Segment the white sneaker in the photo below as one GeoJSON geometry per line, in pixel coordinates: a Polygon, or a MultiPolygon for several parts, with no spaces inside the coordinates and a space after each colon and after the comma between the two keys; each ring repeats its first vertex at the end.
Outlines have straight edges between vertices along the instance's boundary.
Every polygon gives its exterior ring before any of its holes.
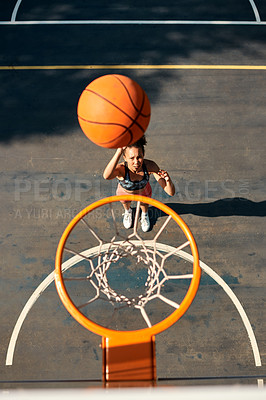
{"type": "Polygon", "coordinates": [[[149,218],[148,213],[142,213],[141,218],[141,227],[143,232],[148,232],[150,228],[150,222],[149,218]]]}
{"type": "Polygon", "coordinates": [[[122,215],[124,215],[123,220],[123,224],[126,229],[128,229],[132,227],[132,210],[130,207],[128,211],[127,209],[124,214],[122,215]]]}

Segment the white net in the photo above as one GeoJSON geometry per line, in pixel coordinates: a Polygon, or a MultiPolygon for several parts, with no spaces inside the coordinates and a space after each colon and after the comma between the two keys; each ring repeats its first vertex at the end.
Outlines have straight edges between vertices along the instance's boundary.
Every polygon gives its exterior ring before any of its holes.
{"type": "MultiPolygon", "coordinates": [[[[74,294],[76,307],[83,312],[89,306],[98,302],[109,302],[115,310],[126,308],[132,308],[140,314],[146,326],[151,327],[154,322],[149,314],[154,315],[158,311],[158,300],[169,308],[168,315],[175,309],[179,308],[181,302],[193,276],[191,272],[191,265],[185,264],[179,256],[181,250],[190,246],[190,243],[183,234],[184,241],[173,248],[158,242],[173,220],[170,215],[164,216],[159,227],[151,233],[149,240],[144,240],[138,229],[141,203],[137,202],[133,230],[125,231],[121,226],[121,222],[117,221],[114,207],[112,203],[109,204],[110,218],[109,224],[113,227],[113,235],[109,241],[104,238],[107,229],[101,232],[90,224],[90,219],[82,218],[80,221],[85,229],[97,244],[93,248],[80,252],[67,244],[64,250],[76,257],[75,265],[83,264],[82,276],[77,268],[75,276],[64,276],[65,283],[82,282],[90,286],[90,290],[83,285],[82,295],[74,294]],[[134,290],[129,290],[132,281],[126,286],[125,279],[120,279],[118,285],[114,285],[116,279],[112,278],[112,274],[115,274],[114,268],[118,268],[120,272],[126,271],[129,264],[132,274],[136,275],[143,270],[147,271],[137,278],[134,290]],[[173,281],[180,284],[175,287],[183,294],[178,296],[172,285],[173,281]],[[138,284],[138,278],[141,282],[140,288],[136,291],[138,284]],[[156,303],[153,308],[148,306],[152,303],[156,303]],[[82,296],[86,301],[80,302],[82,296]],[[179,297],[180,301],[174,298],[179,297]],[[150,307],[150,312],[146,311],[150,307]]],[[[166,312],[163,308],[161,318],[166,317],[166,312]]],[[[101,314],[105,307],[101,306],[101,314]]],[[[90,318],[90,310],[88,314],[90,318]]]]}

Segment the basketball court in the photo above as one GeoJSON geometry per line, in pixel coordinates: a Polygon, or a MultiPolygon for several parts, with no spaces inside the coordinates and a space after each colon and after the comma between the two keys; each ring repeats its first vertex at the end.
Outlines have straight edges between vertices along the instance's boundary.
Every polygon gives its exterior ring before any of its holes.
{"type": "MultiPolygon", "coordinates": [[[[1,137],[1,253],[1,346],[0,355],[1,389],[22,388],[73,388],[102,387],[102,358],[101,337],[81,326],[66,310],[57,293],[54,281],[55,255],[60,238],[66,227],[79,211],[98,200],[115,194],[117,182],[103,180],[102,173],[115,150],[101,148],[88,140],[79,127],[76,111],[79,96],[88,83],[104,74],[120,74],[129,76],[140,84],[147,94],[151,104],[151,121],[146,133],[147,141],[146,156],[168,171],[176,187],[176,196],[168,197],[152,179],[153,196],[181,216],[192,232],[198,247],[202,276],[195,299],[181,319],[156,337],[157,386],[177,386],[250,385],[263,387],[266,375],[265,219],[266,215],[265,164],[265,142],[266,6],[262,0],[213,2],[189,1],[148,2],[138,7],[127,2],[101,1],[88,5],[81,1],[60,0],[50,1],[14,0],[0,4],[0,29],[2,40],[0,45],[1,137]]],[[[113,282],[117,291],[130,289],[125,282],[133,276],[127,264],[119,267],[113,282]]],[[[109,233],[112,222],[109,212],[99,214],[94,221],[98,231],[109,233]]],[[[168,246],[178,246],[176,233],[170,226],[160,242],[162,251],[168,246]]],[[[150,241],[166,218],[164,213],[156,213],[152,230],[142,237],[150,241]]],[[[96,246],[95,242],[81,234],[71,236],[73,248],[82,241],[84,250],[96,246]]],[[[105,306],[93,309],[94,316],[100,319],[105,306]]],[[[117,224],[122,224],[122,209],[115,212],[117,224]]],[[[188,268],[191,264],[191,251],[183,255],[188,268]]],[[[161,308],[156,306],[151,310],[156,318],[161,308]]],[[[131,318],[123,315],[123,324],[132,323],[131,318]]],[[[141,272],[136,279],[142,281],[141,272]]]]}

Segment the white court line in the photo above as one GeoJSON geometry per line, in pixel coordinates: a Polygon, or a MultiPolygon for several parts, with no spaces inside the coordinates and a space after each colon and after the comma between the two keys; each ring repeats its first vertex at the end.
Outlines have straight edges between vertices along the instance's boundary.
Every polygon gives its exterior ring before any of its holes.
{"type": "Polygon", "coordinates": [[[248,21],[212,20],[207,20],[203,21],[195,20],[21,20],[19,21],[0,21],[0,25],[7,25],[11,26],[20,25],[224,25],[237,26],[239,25],[262,26],[266,25],[266,21],[248,21]]]}
{"type": "Polygon", "coordinates": [[[11,22],[15,22],[18,10],[22,1],[23,0],[17,0],[17,2],[12,13],[11,20],[11,22]]]}
{"type": "MultiPolygon", "coordinates": [[[[162,24],[176,24],[180,25],[185,24],[213,24],[217,25],[221,24],[230,25],[237,25],[264,24],[266,23],[262,23],[258,10],[255,4],[254,0],[249,0],[255,16],[257,22],[253,21],[214,21],[180,20],[120,20],[97,20],[99,21],[91,20],[74,20],[66,21],[68,20],[40,21],[16,21],[18,10],[23,0],[17,0],[11,18],[11,23],[18,25],[31,24],[29,25],[38,24],[155,24],[153,25],[162,24]]],[[[10,24],[10,21],[0,21],[0,25],[10,24]]]]}
{"type": "Polygon", "coordinates": [[[254,1],[255,0],[249,0],[250,3],[252,7],[253,11],[255,15],[256,20],[259,24],[261,21],[261,20],[258,10],[254,1]]]}
{"type": "MultiPolygon", "coordinates": [[[[253,352],[256,367],[262,366],[260,355],[255,335],[250,322],[244,309],[237,297],[232,290],[220,276],[206,264],[200,261],[200,266],[202,270],[206,273],[219,284],[230,298],[234,304],[237,310],[238,311],[247,331],[251,344],[253,352]]],[[[191,255],[181,251],[182,255],[182,258],[186,259],[191,262],[193,262],[193,258],[191,255]]]]}
{"type": "Polygon", "coordinates": [[[26,66],[18,65],[0,66],[0,70],[65,70],[77,70],[81,69],[88,70],[104,70],[108,69],[113,70],[119,69],[123,70],[134,69],[154,69],[161,70],[165,69],[172,70],[191,70],[195,69],[200,70],[266,70],[266,65],[175,65],[171,64],[165,65],[151,65],[145,64],[124,65],[120,64],[114,65],[106,64],[104,65],[57,65],[35,66],[30,65],[26,66]]]}
{"type": "Polygon", "coordinates": [[[163,399],[172,400],[226,400],[234,400],[238,399],[245,400],[265,400],[265,390],[258,390],[257,386],[249,385],[228,385],[218,386],[210,384],[208,385],[186,386],[182,385],[174,386],[161,385],[157,387],[123,387],[123,385],[109,389],[97,386],[98,387],[89,386],[86,388],[78,388],[74,386],[73,388],[62,388],[50,389],[44,388],[6,389],[0,390],[0,397],[4,399],[21,400],[62,400],[71,400],[75,399],[82,400],[94,399],[101,400],[134,400],[138,399],[153,400],[159,400],[163,399]]]}
{"type": "MultiPolygon", "coordinates": [[[[236,296],[230,288],[220,276],[208,266],[200,260],[200,268],[206,273],[223,288],[225,292],[230,298],[239,313],[248,335],[252,349],[256,367],[260,367],[262,365],[258,346],[251,324],[243,307],[236,296]]],[[[24,307],[16,323],[11,336],[7,352],[6,361],[7,366],[13,364],[14,351],[20,330],[24,321],[34,304],[43,292],[54,280],[54,272],[53,270],[37,288],[31,296],[24,307]]],[[[82,259],[81,255],[77,255],[72,257],[62,264],[62,271],[64,272],[82,259]]],[[[193,256],[181,250],[177,254],[182,258],[192,263],[193,263],[193,256]]],[[[81,253],[87,257],[98,254],[98,246],[83,252],[81,253]]],[[[157,242],[157,249],[163,251],[168,252],[172,250],[172,247],[157,242]]],[[[263,380],[258,380],[258,385],[263,387],[263,380]]],[[[146,245],[149,246],[149,243],[154,241],[145,241],[146,245]]],[[[138,246],[139,241],[132,241],[138,246]]]]}

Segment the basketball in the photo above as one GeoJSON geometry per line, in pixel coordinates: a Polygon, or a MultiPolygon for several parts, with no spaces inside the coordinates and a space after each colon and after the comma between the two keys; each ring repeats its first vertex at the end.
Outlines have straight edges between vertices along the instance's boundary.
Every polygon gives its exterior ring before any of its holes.
{"type": "Polygon", "coordinates": [[[143,136],[149,124],[151,111],[149,100],[145,92],[140,85],[128,77],[121,75],[111,74],[102,76],[92,81],[84,90],[79,98],[77,110],[79,124],[85,135],[94,143],[102,147],[109,148],[117,148],[127,146],[135,142],[143,136]]]}

